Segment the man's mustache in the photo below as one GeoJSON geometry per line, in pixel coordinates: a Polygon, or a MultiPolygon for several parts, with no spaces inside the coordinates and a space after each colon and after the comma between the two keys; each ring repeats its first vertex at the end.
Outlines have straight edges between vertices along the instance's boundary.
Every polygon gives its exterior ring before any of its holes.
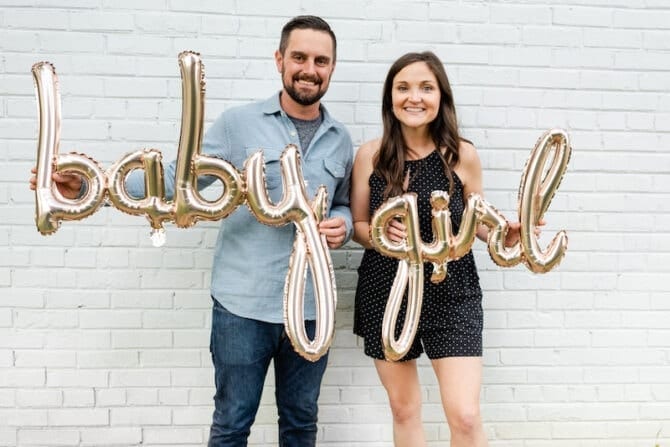
{"type": "Polygon", "coordinates": [[[322,84],[322,81],[320,77],[313,75],[299,75],[301,74],[294,76],[293,79],[295,81],[303,81],[312,82],[318,85],[322,84]]]}

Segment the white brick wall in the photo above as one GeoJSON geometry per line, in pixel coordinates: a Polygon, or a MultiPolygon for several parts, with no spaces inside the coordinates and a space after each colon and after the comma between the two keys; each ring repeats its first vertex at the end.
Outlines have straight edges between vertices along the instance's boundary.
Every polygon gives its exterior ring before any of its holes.
{"type": "MultiPolygon", "coordinates": [[[[107,166],[124,153],[142,147],[158,147],[168,159],[176,154],[181,106],[177,53],[188,48],[203,53],[207,78],[207,125],[228,106],[267,96],[280,86],[272,58],[282,24],[293,15],[312,12],[328,19],[339,37],[338,65],[327,101],[332,112],[349,126],[356,143],[378,136],[381,83],[390,62],[405,51],[432,49],[444,60],[454,89],[464,134],[475,142],[484,165],[486,197],[510,218],[514,218],[520,174],[532,146],[545,129],[556,126],[570,130],[574,156],[547,216],[546,236],[564,227],[570,235],[569,251],[560,267],[545,275],[532,275],[521,266],[503,270],[492,263],[480,242],[475,247],[485,294],[485,360],[482,408],[492,447],[670,447],[670,103],[670,3],[666,0],[373,0],[209,1],[199,0],[0,0],[0,446],[124,446],[205,445],[212,406],[212,370],[209,355],[209,268],[216,231],[215,223],[201,223],[187,231],[168,227],[168,244],[160,250],[150,246],[146,221],[108,208],[81,222],[65,222],[54,236],[42,237],[33,222],[34,197],[27,187],[28,173],[36,158],[36,111],[30,66],[41,59],[53,62],[59,71],[63,118],[61,152],[83,151],[107,166]]],[[[353,292],[361,252],[353,244],[334,253],[340,299],[336,338],[321,397],[319,444],[325,446],[390,447],[392,434],[385,394],[351,327],[353,292]]],[[[425,359],[420,362],[426,431],[430,446],[445,445],[449,436],[431,369],[425,359]]],[[[276,444],[275,412],[271,376],[251,438],[256,447],[276,444]]]]}

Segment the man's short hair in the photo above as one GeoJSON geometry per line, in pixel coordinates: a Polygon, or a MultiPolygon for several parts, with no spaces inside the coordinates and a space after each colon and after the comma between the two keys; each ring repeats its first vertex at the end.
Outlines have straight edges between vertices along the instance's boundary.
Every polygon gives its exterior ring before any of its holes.
{"type": "Polygon", "coordinates": [[[309,15],[303,15],[295,17],[285,24],[282,29],[279,47],[279,51],[283,56],[286,49],[291,32],[295,29],[309,29],[326,32],[330,35],[333,45],[333,62],[335,62],[336,56],[336,48],[337,46],[335,34],[327,22],[320,17],[309,15]]]}

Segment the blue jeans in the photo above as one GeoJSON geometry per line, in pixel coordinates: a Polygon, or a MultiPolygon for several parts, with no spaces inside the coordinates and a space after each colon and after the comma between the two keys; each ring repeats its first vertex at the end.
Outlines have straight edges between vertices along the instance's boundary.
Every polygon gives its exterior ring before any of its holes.
{"type": "MultiPolygon", "coordinates": [[[[265,378],[271,360],[274,360],[275,394],[278,411],[279,447],[309,447],[315,445],[317,429],[317,405],[322,377],[326,367],[327,354],[314,363],[304,359],[295,352],[284,330],[284,325],[264,322],[240,317],[229,312],[214,299],[210,346],[215,372],[215,406],[208,447],[247,447],[247,440],[259,406],[265,378]]],[[[315,321],[306,321],[306,329],[309,336],[314,337],[315,321]]]]}

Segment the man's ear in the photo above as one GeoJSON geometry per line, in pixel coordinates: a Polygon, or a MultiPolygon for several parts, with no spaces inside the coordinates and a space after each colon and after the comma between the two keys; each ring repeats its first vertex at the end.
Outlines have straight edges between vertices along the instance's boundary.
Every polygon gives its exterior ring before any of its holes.
{"type": "Polygon", "coordinates": [[[280,51],[279,49],[275,51],[274,56],[276,65],[278,72],[280,72],[281,74],[283,62],[283,56],[280,51]]]}

